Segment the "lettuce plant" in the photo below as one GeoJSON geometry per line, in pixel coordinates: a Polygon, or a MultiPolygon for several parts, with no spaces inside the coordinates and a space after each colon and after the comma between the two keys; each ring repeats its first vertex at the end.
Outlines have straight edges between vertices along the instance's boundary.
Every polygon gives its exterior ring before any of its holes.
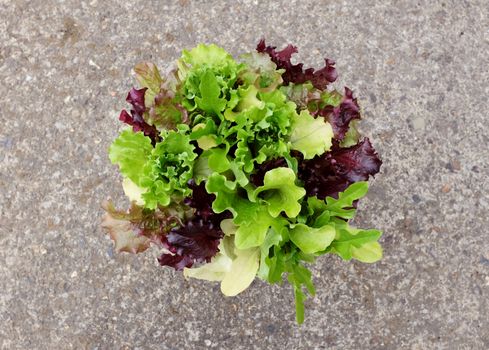
{"type": "Polygon", "coordinates": [[[330,86],[338,76],[333,61],[326,59],[324,67],[318,70],[291,63],[292,54],[298,50],[290,45],[280,51],[261,40],[255,51],[235,59],[219,46],[201,44],[191,50],[184,50],[176,65],[163,76],[152,63],[140,63],[134,69],[140,88],[131,89],[126,100],[131,106],[129,112],[123,109],[119,119],[128,125],[110,146],[109,155],[111,161],[118,165],[123,178],[123,188],[132,203],[128,211],[117,210],[111,201],[106,202],[103,226],[114,240],[117,251],[140,253],[153,246],[160,250],[159,264],[183,271],[184,276],[220,282],[223,295],[234,296],[246,289],[257,277],[270,283],[281,283],[286,277],[295,294],[297,322],[303,323],[306,294],[315,295],[315,290],[308,266],[325,253],[372,264],[381,258],[383,252],[378,242],[381,232],[373,229],[359,229],[348,224],[355,214],[358,200],[367,194],[367,180],[379,171],[381,162],[369,139],[360,137],[356,124],[360,118],[360,108],[350,89],[339,92],[330,86]]]}

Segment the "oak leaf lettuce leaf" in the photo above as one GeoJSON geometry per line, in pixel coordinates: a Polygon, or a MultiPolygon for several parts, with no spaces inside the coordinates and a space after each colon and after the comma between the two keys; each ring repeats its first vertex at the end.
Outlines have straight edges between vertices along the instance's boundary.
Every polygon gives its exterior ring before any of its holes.
{"type": "Polygon", "coordinates": [[[350,185],[355,182],[362,181],[367,181],[369,177],[374,175],[379,172],[382,162],[367,137],[357,144],[351,147],[343,148],[335,144],[329,152],[319,155],[309,160],[301,160],[299,163],[299,169],[298,173],[299,179],[303,181],[308,196],[316,196],[322,200],[328,196],[336,197],[350,185]]]}
{"type": "Polygon", "coordinates": [[[354,258],[360,261],[370,263],[376,262],[382,258],[382,249],[378,241],[382,234],[379,230],[372,229],[368,230],[359,229],[351,226],[345,222],[336,222],[336,237],[329,247],[331,252],[339,255],[342,259],[347,260],[354,258]]]}
{"type": "Polygon", "coordinates": [[[264,38],[262,39],[257,46],[256,50],[261,53],[267,53],[278,68],[286,70],[282,75],[285,85],[292,83],[300,84],[309,81],[317,88],[323,90],[331,83],[337,79],[338,75],[334,66],[335,62],[326,58],[324,67],[318,70],[311,68],[303,69],[303,63],[294,64],[291,63],[291,58],[293,54],[298,52],[297,48],[293,45],[289,45],[280,51],[275,51],[276,47],[270,46],[266,46],[264,38]]]}

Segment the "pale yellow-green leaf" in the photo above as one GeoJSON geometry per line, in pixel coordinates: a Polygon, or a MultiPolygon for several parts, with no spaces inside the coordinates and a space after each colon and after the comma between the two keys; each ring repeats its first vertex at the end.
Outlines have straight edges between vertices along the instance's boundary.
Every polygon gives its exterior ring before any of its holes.
{"type": "Polygon", "coordinates": [[[221,283],[221,290],[224,295],[229,296],[234,296],[240,293],[250,286],[250,285],[256,276],[259,265],[259,248],[251,248],[253,249],[239,250],[235,250],[236,258],[233,262],[230,271],[225,276],[221,283]]]}
{"type": "Polygon", "coordinates": [[[207,150],[217,146],[217,143],[214,135],[204,135],[197,139],[198,146],[203,150],[207,150]]]}
{"type": "Polygon", "coordinates": [[[308,226],[304,224],[296,224],[290,231],[290,238],[294,244],[298,246],[304,253],[310,254],[318,252],[323,250],[327,248],[331,243],[335,237],[335,228],[331,225],[326,225],[322,227],[318,228],[313,228],[308,226]]]}
{"type": "Polygon", "coordinates": [[[210,281],[221,281],[225,276],[231,269],[232,262],[231,258],[223,254],[218,254],[208,263],[196,268],[185,268],[183,272],[185,278],[190,277],[210,281]]]}
{"type": "Polygon", "coordinates": [[[383,254],[381,245],[377,241],[368,242],[363,244],[358,248],[353,246],[351,247],[352,257],[362,262],[367,263],[373,263],[380,260],[383,254]]]}
{"type": "Polygon", "coordinates": [[[142,188],[138,186],[132,181],[128,178],[124,178],[122,184],[123,189],[125,194],[129,199],[130,201],[134,201],[137,205],[141,206],[144,205],[144,201],[142,197],[142,194],[146,192],[145,189],[142,188]]]}
{"type": "Polygon", "coordinates": [[[291,135],[290,137],[291,149],[299,151],[303,154],[305,159],[312,159],[314,156],[323,154],[330,149],[332,145],[333,131],[331,125],[321,117],[315,118],[306,110],[302,110],[299,116],[294,116],[294,122],[291,135]]]}
{"type": "Polygon", "coordinates": [[[233,219],[225,219],[221,221],[220,226],[225,235],[230,236],[235,234],[238,228],[233,222],[233,219]]]}

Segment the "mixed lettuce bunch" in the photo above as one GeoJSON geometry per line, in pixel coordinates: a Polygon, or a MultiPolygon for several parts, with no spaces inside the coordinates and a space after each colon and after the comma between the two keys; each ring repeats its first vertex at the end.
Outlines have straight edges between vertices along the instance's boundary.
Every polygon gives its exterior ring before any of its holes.
{"type": "Polygon", "coordinates": [[[132,203],[128,211],[117,210],[110,200],[103,204],[106,212],[103,223],[113,240],[117,251],[141,253],[153,245],[161,250],[159,264],[183,271],[184,276],[220,282],[222,292],[228,296],[234,296],[246,289],[256,277],[271,283],[281,283],[285,276],[294,289],[297,321],[303,323],[306,292],[314,296],[315,290],[307,265],[323,254],[335,254],[346,260],[355,259],[369,264],[381,258],[382,251],[378,241],[381,231],[355,228],[348,223],[355,215],[358,200],[368,192],[367,179],[379,171],[381,162],[368,138],[361,138],[356,126],[361,114],[357,101],[347,87],[342,94],[329,86],[337,77],[333,61],[326,59],[324,68],[316,70],[291,63],[291,57],[298,49],[290,45],[279,52],[262,40],[254,51],[236,59],[219,46],[202,44],[189,51],[185,50],[176,65],[163,74],[152,63],[141,63],[134,68],[141,89],[132,88],[126,99],[132,108],[121,111],[120,120],[129,125],[111,145],[109,155],[112,162],[118,165],[123,177],[123,188],[132,203]]]}

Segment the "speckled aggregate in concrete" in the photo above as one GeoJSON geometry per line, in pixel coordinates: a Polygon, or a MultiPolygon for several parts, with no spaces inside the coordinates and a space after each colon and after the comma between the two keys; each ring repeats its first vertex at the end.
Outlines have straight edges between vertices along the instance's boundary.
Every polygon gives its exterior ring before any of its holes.
{"type": "Polygon", "coordinates": [[[489,160],[488,103],[489,89],[489,5],[487,1],[410,1],[187,1],[43,1],[0,0],[0,345],[5,349],[378,349],[489,349],[489,160]],[[251,50],[262,35],[278,47],[293,42],[300,47],[299,59],[318,66],[325,55],[336,60],[341,79],[336,86],[349,85],[356,93],[364,110],[363,132],[370,136],[385,162],[359,212],[358,225],[382,228],[385,258],[378,264],[345,263],[334,257],[323,257],[314,269],[318,295],[308,303],[306,323],[301,327],[295,325],[292,290],[257,282],[238,298],[222,298],[218,285],[199,281],[185,281],[182,275],[156,265],[156,250],[140,256],[114,254],[111,242],[100,229],[101,201],[109,195],[123,203],[118,170],[109,163],[106,150],[121,126],[117,119],[132,81],[130,70],[137,61],[152,60],[162,67],[178,57],[180,50],[202,42],[217,42],[234,54],[251,50]]]}

